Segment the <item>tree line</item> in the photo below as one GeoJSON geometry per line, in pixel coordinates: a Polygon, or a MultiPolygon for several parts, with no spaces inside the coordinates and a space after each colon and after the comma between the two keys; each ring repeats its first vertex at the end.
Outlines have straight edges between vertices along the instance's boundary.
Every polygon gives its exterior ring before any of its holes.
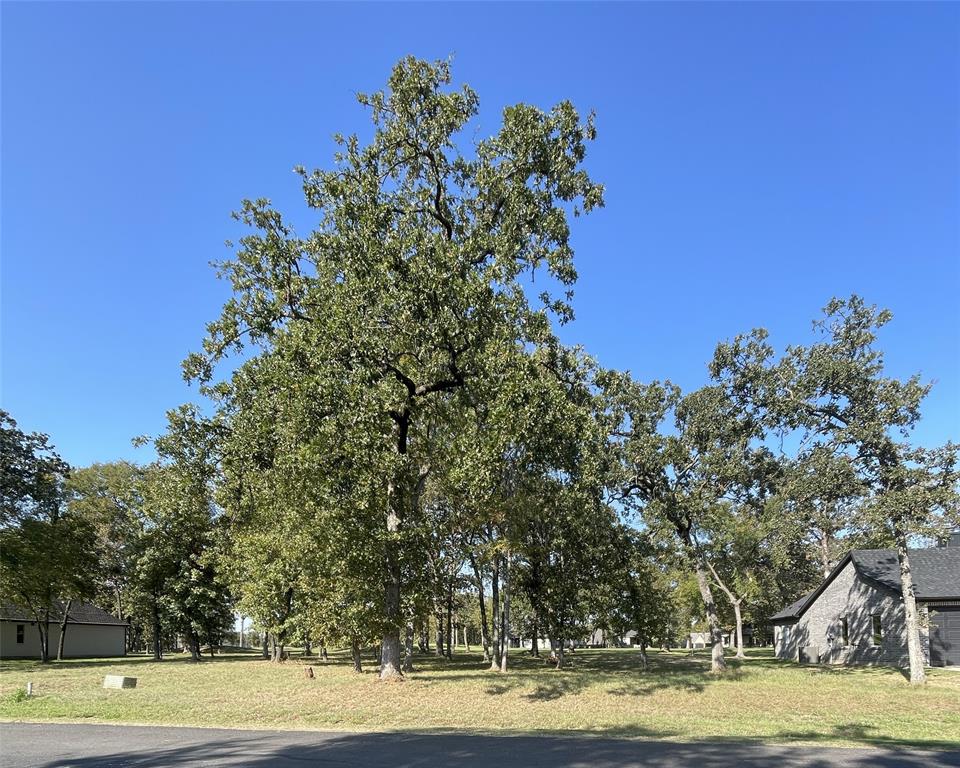
{"type": "Polygon", "coordinates": [[[958,523],[956,447],[920,448],[909,441],[929,384],[887,376],[876,335],[892,316],[854,296],[829,302],[809,344],[776,351],[760,329],[717,345],[705,387],[685,393],[668,381],[642,382],[560,342],[556,328],[573,318],[571,221],[603,205],[603,189],[583,167],[596,126],[565,101],[546,111],[523,103],[505,108],[497,132],[475,140],[479,100],[470,87],[453,88],[449,64],[408,58],[395,65],[385,90],[357,97],[374,121],[371,139],[340,135],[332,170],[297,170],[316,227],[304,237],[266,200],[245,201],[235,218],[250,229],[219,269],[233,293],[183,368],[205,401],[170,411],[166,433],[151,440],[159,458],[146,467],[121,462],[70,471],[42,435],[24,434],[3,415],[2,595],[43,617],[54,600],[94,596],[131,622],[131,634],[159,658],[166,638],[181,637],[195,657],[221,640],[237,610],[267,635],[275,661],[292,642],[350,648],[358,670],[363,648],[376,647],[381,679],[401,677],[433,638],[435,651],[447,655],[468,630],[492,669],[507,671],[511,637],[546,638],[559,667],[569,644],[599,630],[615,638],[634,632],[644,660],[647,646],[675,644],[696,626],[709,632],[713,672],[724,670],[722,629],[732,625],[741,655],[745,622],[760,632],[766,617],[813,585],[852,543],[896,547],[907,609],[912,680],[923,679],[908,543],[916,537],[939,537],[958,523]]]}

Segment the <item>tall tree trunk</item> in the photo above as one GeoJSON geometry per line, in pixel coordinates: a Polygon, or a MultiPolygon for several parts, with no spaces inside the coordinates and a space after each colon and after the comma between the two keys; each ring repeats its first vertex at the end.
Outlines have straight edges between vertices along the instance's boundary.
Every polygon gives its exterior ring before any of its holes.
{"type": "Polygon", "coordinates": [[[492,618],[491,629],[492,627],[490,670],[498,670],[500,665],[499,650],[499,620],[500,613],[499,606],[499,555],[495,554],[493,560],[493,566],[491,583],[492,591],[492,618]]]}
{"type": "Polygon", "coordinates": [[[823,578],[827,578],[833,569],[833,553],[834,549],[833,542],[834,538],[833,531],[828,528],[820,528],[820,567],[823,572],[823,578]]]}
{"type": "Polygon", "coordinates": [[[48,608],[43,614],[41,618],[37,623],[38,630],[40,638],[40,659],[43,664],[49,663],[50,659],[49,652],[49,623],[50,613],[48,608]]]}
{"type": "Polygon", "coordinates": [[[470,554],[470,561],[476,580],[478,591],[479,609],[481,621],[480,631],[483,650],[483,659],[486,663],[490,659],[489,642],[489,638],[486,607],[482,575],[475,558],[473,554],[470,554]]]}
{"type": "MultiPolygon", "coordinates": [[[[399,557],[397,536],[400,531],[402,504],[402,484],[399,489],[393,478],[388,481],[387,492],[387,539],[385,545],[384,576],[384,603],[386,626],[382,641],[381,661],[379,680],[402,679],[400,627],[402,621],[401,608],[401,566],[399,557]]],[[[410,413],[405,410],[396,417],[398,433],[397,440],[397,453],[402,458],[406,455],[408,432],[410,424],[410,413]]]]}
{"type": "Polygon", "coordinates": [[[557,653],[557,660],[556,669],[562,669],[564,664],[565,642],[564,638],[560,637],[559,639],[557,653]]]}
{"type": "Polygon", "coordinates": [[[200,645],[199,638],[194,631],[190,631],[187,638],[192,661],[201,661],[200,652],[200,645]]]}
{"type": "Polygon", "coordinates": [[[438,604],[435,607],[434,618],[436,626],[435,631],[435,655],[442,658],[445,654],[444,649],[444,618],[442,606],[438,604]]]}
{"type": "Polygon", "coordinates": [[[428,617],[425,619],[421,617],[418,621],[419,626],[418,629],[419,631],[418,646],[421,653],[429,653],[428,617]]]}
{"type": "Polygon", "coordinates": [[[703,566],[702,560],[698,555],[694,555],[695,571],[699,589],[704,605],[710,630],[712,648],[711,659],[711,673],[718,673],[727,669],[723,654],[722,631],[720,626],[715,603],[706,570],[703,566]]]}
{"type": "Polygon", "coordinates": [[[153,660],[160,660],[162,657],[162,649],[161,626],[159,607],[159,599],[155,592],[152,596],[152,623],[153,645],[153,660]]]}
{"type": "Polygon", "coordinates": [[[537,614],[535,612],[532,628],[531,651],[531,655],[535,657],[540,657],[539,648],[539,622],[537,614]]]}
{"type": "Polygon", "coordinates": [[[510,638],[510,600],[511,596],[510,583],[510,555],[508,550],[505,559],[504,566],[503,589],[503,608],[501,616],[502,622],[502,629],[501,633],[502,645],[500,672],[505,674],[508,670],[508,661],[510,638]]]}
{"type": "Polygon", "coordinates": [[[264,631],[263,635],[262,654],[263,658],[267,660],[271,658],[270,647],[269,632],[264,631]]]}
{"type": "Polygon", "coordinates": [[[741,607],[742,599],[737,599],[733,604],[735,618],[737,651],[734,657],[741,660],[746,658],[744,650],[743,639],[743,625],[741,607]]]}
{"type": "Polygon", "coordinates": [[[412,619],[407,622],[405,636],[405,650],[403,664],[403,672],[413,672],[414,642],[414,627],[412,619]]]}
{"type": "Polygon", "coordinates": [[[361,657],[361,653],[359,641],[354,637],[351,641],[351,652],[353,667],[353,671],[356,673],[362,673],[361,657]]]}
{"type": "Polygon", "coordinates": [[[73,601],[72,599],[68,599],[65,604],[60,624],[60,634],[58,642],[57,657],[57,661],[62,661],[64,657],[65,635],[69,616],[69,612],[73,601]]]}
{"type": "Polygon", "coordinates": [[[306,633],[304,640],[304,656],[312,656],[312,648],[311,639],[309,633],[306,633]]]}
{"type": "Polygon", "coordinates": [[[911,685],[923,685],[926,681],[924,660],[920,638],[920,624],[915,591],[908,551],[906,536],[898,536],[896,545],[900,571],[901,588],[905,613],[909,663],[910,681],[911,685]]]}
{"type": "Polygon", "coordinates": [[[453,646],[456,640],[454,632],[453,620],[452,616],[453,612],[453,589],[452,580],[448,583],[447,599],[446,602],[446,654],[447,658],[452,660],[453,656],[453,646]]]}
{"type": "Polygon", "coordinates": [[[275,663],[279,663],[281,655],[281,648],[282,646],[279,639],[275,633],[271,633],[270,638],[271,661],[275,663]]]}

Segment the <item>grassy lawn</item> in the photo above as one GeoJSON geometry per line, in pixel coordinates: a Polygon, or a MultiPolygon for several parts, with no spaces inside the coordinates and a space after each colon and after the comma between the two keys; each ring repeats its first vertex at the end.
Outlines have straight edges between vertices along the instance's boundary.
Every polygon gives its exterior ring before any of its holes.
{"type": "Polygon", "coordinates": [[[0,661],[0,720],[42,720],[295,729],[383,730],[573,733],[680,740],[721,739],[827,743],[841,745],[903,745],[939,748],[960,746],[960,673],[933,669],[927,686],[913,690],[898,670],[807,667],[774,661],[767,652],[755,652],[743,664],[733,661],[727,674],[717,679],[708,673],[709,659],[701,653],[653,653],[650,671],[640,671],[636,650],[582,650],[570,655],[571,667],[559,672],[517,650],[511,656],[512,671],[505,675],[484,671],[478,655],[458,654],[452,662],[424,655],[403,683],[378,684],[371,661],[364,675],[352,674],[346,656],[334,655],[329,663],[296,659],[277,666],[251,655],[234,654],[197,664],[178,658],[156,663],[141,657],[96,661],[70,661],[43,666],[31,661],[0,661]],[[138,676],[138,688],[131,690],[105,690],[100,687],[105,673],[138,676]],[[15,693],[29,680],[34,683],[34,697],[21,701],[15,693]],[[303,675],[306,662],[315,667],[315,680],[303,675]]]}

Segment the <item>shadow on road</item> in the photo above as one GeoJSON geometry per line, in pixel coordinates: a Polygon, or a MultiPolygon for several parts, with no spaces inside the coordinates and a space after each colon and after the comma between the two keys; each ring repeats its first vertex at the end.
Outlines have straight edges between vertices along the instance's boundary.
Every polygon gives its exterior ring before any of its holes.
{"type": "Polygon", "coordinates": [[[26,768],[151,768],[203,765],[212,768],[243,766],[250,768],[304,768],[308,766],[362,766],[392,768],[453,765],[459,768],[581,768],[629,768],[635,766],[670,768],[695,765],[699,768],[781,766],[785,768],[823,768],[840,765],[855,768],[941,768],[960,766],[960,751],[948,752],[760,745],[730,742],[712,743],[684,743],[596,738],[467,735],[452,733],[428,734],[346,734],[123,727],[8,724],[3,726],[4,746],[1,764],[26,768]]]}

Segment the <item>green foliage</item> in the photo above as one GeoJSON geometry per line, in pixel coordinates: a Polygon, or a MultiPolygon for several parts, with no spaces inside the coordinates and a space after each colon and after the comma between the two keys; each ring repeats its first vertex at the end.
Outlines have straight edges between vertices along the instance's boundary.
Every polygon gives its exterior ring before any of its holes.
{"type": "Polygon", "coordinates": [[[63,499],[63,482],[70,469],[50,444],[48,436],[40,433],[24,433],[19,429],[15,420],[6,411],[0,410],[0,525],[5,526],[27,519],[50,519],[59,514],[63,499]]]}
{"type": "Polygon", "coordinates": [[[358,96],[374,120],[373,138],[363,147],[356,136],[339,137],[334,170],[300,170],[306,202],[319,219],[312,233],[300,238],[266,200],[245,201],[236,217],[255,231],[242,239],[236,257],[220,266],[234,293],[209,331],[202,353],[185,361],[186,376],[200,379],[222,408],[221,414],[263,449],[264,472],[277,472],[275,446],[303,460],[318,453],[335,457],[337,476],[320,492],[341,515],[361,511],[377,522],[359,529],[380,532],[357,543],[366,553],[348,562],[361,571],[380,561],[386,675],[398,671],[399,631],[403,616],[400,582],[410,563],[404,544],[416,535],[420,480],[427,452],[419,448],[429,429],[441,426],[455,410],[452,399],[471,398],[491,385],[518,349],[551,344],[550,316],[564,321],[572,315],[567,295],[541,294],[539,307],[530,304],[520,278],[542,268],[559,286],[570,286],[576,278],[567,216],[602,205],[602,190],[580,166],[595,129],[567,101],[546,112],[526,104],[506,108],[501,129],[488,139],[467,143],[467,127],[478,111],[478,97],[469,87],[451,91],[450,65],[405,58],[393,69],[386,91],[358,96]],[[246,344],[259,345],[262,354],[226,383],[210,387],[215,362],[246,344]],[[276,387],[262,404],[246,397],[250,387],[260,392],[268,380],[276,387]]]}
{"type": "Polygon", "coordinates": [[[22,433],[6,412],[0,412],[2,463],[3,524],[0,528],[0,599],[19,605],[29,611],[41,627],[41,659],[47,662],[49,653],[47,622],[56,600],[89,597],[94,590],[94,575],[97,569],[94,528],[87,520],[71,511],[66,505],[66,482],[70,467],[56,454],[45,435],[22,433]]]}
{"type": "Polygon", "coordinates": [[[143,523],[143,506],[142,489],[145,474],[142,468],[129,462],[121,461],[72,470],[66,484],[68,507],[74,516],[87,522],[94,529],[96,540],[95,549],[97,564],[94,573],[96,584],[95,603],[105,607],[110,607],[118,618],[136,620],[128,603],[132,577],[136,564],[138,540],[143,523]]]}

